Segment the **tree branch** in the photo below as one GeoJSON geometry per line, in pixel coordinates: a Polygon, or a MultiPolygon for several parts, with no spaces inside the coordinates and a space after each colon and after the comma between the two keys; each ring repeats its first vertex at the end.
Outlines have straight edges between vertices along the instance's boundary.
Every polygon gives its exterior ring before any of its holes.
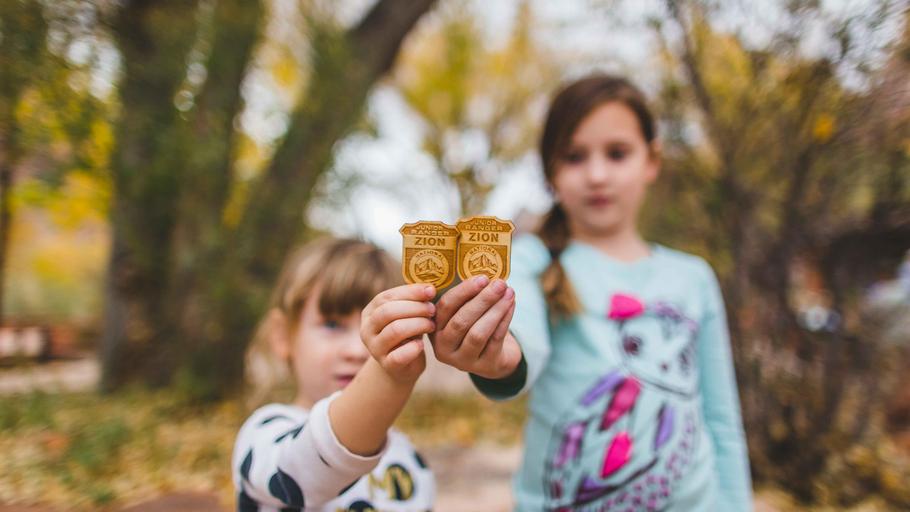
{"type": "Polygon", "coordinates": [[[238,262],[255,276],[270,280],[291,244],[301,231],[303,210],[319,177],[330,164],[333,146],[354,124],[361,111],[369,91],[380,76],[389,70],[404,38],[421,16],[434,4],[436,0],[382,0],[374,6],[361,22],[347,33],[337,33],[331,28],[315,27],[313,42],[313,80],[292,118],[292,125],[260,182],[255,186],[234,239],[238,262]],[[271,204],[274,208],[259,208],[263,204],[271,204]]]}

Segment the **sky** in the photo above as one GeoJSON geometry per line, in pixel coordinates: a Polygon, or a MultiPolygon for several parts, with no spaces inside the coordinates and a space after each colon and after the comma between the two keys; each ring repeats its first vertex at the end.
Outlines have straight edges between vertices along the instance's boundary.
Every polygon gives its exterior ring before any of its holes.
{"type": "MultiPolygon", "coordinates": [[[[393,87],[386,84],[378,86],[369,99],[368,116],[376,124],[378,136],[353,135],[338,145],[336,166],[324,185],[329,191],[340,182],[358,182],[347,194],[334,193],[334,202],[316,202],[307,214],[311,224],[339,235],[363,237],[399,256],[402,242],[398,230],[402,224],[422,220],[439,220],[454,224],[458,213],[457,196],[435,173],[433,160],[421,150],[421,122],[393,87]]],[[[564,0],[559,2],[532,0],[531,4],[539,27],[535,35],[539,42],[559,55],[570,56],[574,64],[567,69],[566,80],[594,69],[626,74],[649,94],[656,90],[657,78],[650,65],[656,42],[653,31],[646,26],[646,19],[662,12],[662,2],[655,0],[628,1],[612,0],[564,0]]],[[[504,171],[483,212],[510,220],[523,211],[541,215],[550,207],[550,199],[543,180],[540,161],[532,151],[504,171]]],[[[713,21],[721,28],[739,33],[747,43],[757,46],[766,45],[777,28],[788,22],[784,13],[768,0],[754,2],[728,0],[713,21]]],[[[516,0],[474,1],[470,5],[483,24],[485,36],[493,46],[505,42],[520,2],[516,0]]],[[[807,56],[818,56],[835,50],[832,41],[824,35],[820,19],[816,24],[800,28],[805,34],[802,50],[807,56]]],[[[827,0],[822,3],[830,16],[870,11],[878,2],[863,0],[827,0]]],[[[464,137],[460,149],[468,154],[485,151],[483,139],[464,137]]],[[[368,2],[359,1],[349,2],[348,20],[354,20],[368,2]]],[[[893,37],[897,28],[885,28],[876,37],[893,37]]],[[[868,37],[871,48],[881,44],[866,33],[856,33],[857,37],[868,37]]]]}
{"type": "MultiPolygon", "coordinates": [[[[418,220],[440,220],[454,224],[458,210],[458,196],[439,176],[432,158],[421,149],[423,126],[394,87],[385,81],[375,88],[368,101],[367,115],[376,128],[375,136],[356,132],[336,145],[336,164],[321,184],[324,200],[316,201],[305,215],[311,225],[340,235],[360,237],[373,241],[396,255],[400,254],[400,225],[418,220]]],[[[650,95],[656,92],[658,78],[652,65],[656,40],[646,20],[662,12],[663,0],[529,0],[536,19],[536,41],[571,64],[566,66],[566,80],[595,69],[627,75],[650,95]]],[[[282,44],[262,46],[257,56],[264,65],[255,67],[243,85],[246,108],[238,122],[243,131],[263,148],[273,148],[288,126],[288,113],[297,99],[294,87],[279,87],[267,69],[283,50],[305,65],[307,50],[305,24],[297,12],[298,0],[272,0],[272,13],[266,32],[268,39],[282,44]]],[[[503,218],[513,218],[523,210],[538,215],[548,210],[550,202],[536,154],[532,151],[505,169],[483,212],[503,218]]],[[[760,47],[767,44],[773,33],[788,22],[777,0],[717,0],[718,8],[711,21],[720,28],[738,33],[747,43],[760,47]]],[[[91,37],[70,44],[67,55],[76,63],[94,59],[91,87],[100,97],[113,92],[121,62],[114,46],[91,37]]],[[[485,39],[493,46],[504,44],[522,0],[464,0],[481,23],[485,39]]],[[[325,9],[347,26],[356,23],[376,0],[309,0],[309,6],[325,9]]],[[[873,11],[883,0],[821,0],[828,16],[838,17],[873,11]]],[[[823,34],[821,21],[802,28],[804,54],[815,56],[835,51],[834,43],[823,34]]],[[[190,60],[186,91],[177,97],[177,104],[186,99],[185,109],[191,106],[192,90],[205,80],[201,48],[190,60]]],[[[458,151],[466,158],[483,158],[487,151],[485,138],[469,131],[458,136],[458,151]]],[[[868,42],[869,48],[878,48],[897,33],[897,25],[873,33],[856,29],[855,37],[868,42]]],[[[238,163],[239,176],[250,176],[254,172],[242,161],[238,163]]],[[[845,81],[861,86],[861,80],[845,71],[845,81]]],[[[873,50],[863,57],[873,61],[877,57],[873,50]]],[[[432,23],[432,12],[420,23],[432,23]]],[[[302,77],[291,75],[291,82],[302,77]]]]}

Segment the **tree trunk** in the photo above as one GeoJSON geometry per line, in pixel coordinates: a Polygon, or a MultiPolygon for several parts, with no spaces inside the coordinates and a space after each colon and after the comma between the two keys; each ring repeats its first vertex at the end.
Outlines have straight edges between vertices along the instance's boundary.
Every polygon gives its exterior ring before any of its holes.
{"type": "Polygon", "coordinates": [[[5,314],[5,301],[7,257],[10,235],[10,230],[12,223],[12,207],[10,202],[11,198],[13,169],[8,157],[0,156],[0,325],[2,325],[5,314]]]}
{"type": "Polygon", "coordinates": [[[4,319],[6,304],[4,300],[7,281],[6,273],[8,261],[9,244],[14,212],[11,200],[15,170],[23,154],[20,145],[20,132],[15,113],[22,92],[40,72],[45,56],[47,25],[43,15],[43,8],[39,2],[26,2],[22,5],[6,2],[0,9],[0,17],[5,18],[0,24],[0,88],[0,324],[4,319]]]}
{"type": "Polygon", "coordinates": [[[175,355],[174,340],[162,335],[170,330],[165,290],[172,266],[172,238],[180,184],[179,177],[181,145],[176,128],[179,118],[173,103],[175,95],[185,76],[185,59],[196,38],[196,2],[189,0],[150,1],[129,1],[113,21],[113,30],[124,62],[124,77],[120,87],[123,108],[116,129],[117,144],[111,159],[114,195],[111,211],[112,243],[106,287],[106,310],[101,345],[102,389],[111,390],[131,381],[141,381],[154,385],[166,385],[175,355]]]}
{"type": "Polygon", "coordinates": [[[114,161],[115,173],[114,238],[109,270],[103,354],[103,388],[112,390],[132,380],[159,386],[177,380],[198,398],[216,398],[237,389],[242,382],[244,352],[286,253],[303,231],[303,214],[317,180],[331,162],[333,146],[356,123],[372,85],[391,67],[404,37],[435,0],[381,0],[358,26],[345,33],[329,27],[313,26],[313,77],[292,121],[288,133],[261,177],[253,185],[236,228],[223,223],[223,213],[231,181],[231,166],[235,136],[233,122],[242,105],[239,89],[257,36],[261,5],[245,0],[216,3],[213,45],[207,63],[208,77],[185,121],[178,115],[171,101],[185,74],[182,66],[196,34],[193,2],[130,2],[119,19],[117,35],[127,66],[122,91],[125,105],[114,161]],[[184,20],[158,37],[154,23],[177,18],[184,20]]]}
{"type": "Polygon", "coordinates": [[[417,21],[435,1],[386,0],[378,3],[357,27],[343,34],[320,27],[314,27],[312,82],[294,115],[292,125],[261,180],[250,193],[248,205],[236,230],[225,237],[217,267],[211,271],[203,324],[195,320],[186,330],[201,326],[187,375],[192,375],[204,397],[217,396],[234,391],[243,383],[243,355],[267,301],[269,291],[288,251],[301,237],[304,228],[303,215],[318,179],[330,165],[334,144],[348,132],[358,119],[372,85],[391,68],[403,39],[417,21]]]}

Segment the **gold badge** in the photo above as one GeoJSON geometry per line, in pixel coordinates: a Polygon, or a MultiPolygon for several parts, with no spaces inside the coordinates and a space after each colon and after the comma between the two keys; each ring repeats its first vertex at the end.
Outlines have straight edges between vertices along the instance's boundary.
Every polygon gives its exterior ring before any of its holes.
{"type": "Polygon", "coordinates": [[[475,216],[466,219],[458,220],[457,227],[460,237],[458,248],[458,273],[462,280],[466,280],[478,275],[485,275],[491,279],[505,279],[509,276],[510,266],[511,236],[515,226],[509,221],[504,221],[492,216],[475,216]]]}
{"type": "Polygon", "coordinates": [[[454,280],[455,272],[455,257],[458,235],[458,231],[452,226],[436,221],[421,221],[416,223],[406,224],[400,229],[403,239],[402,270],[404,278],[408,283],[426,283],[441,289],[447,286],[454,280]]]}

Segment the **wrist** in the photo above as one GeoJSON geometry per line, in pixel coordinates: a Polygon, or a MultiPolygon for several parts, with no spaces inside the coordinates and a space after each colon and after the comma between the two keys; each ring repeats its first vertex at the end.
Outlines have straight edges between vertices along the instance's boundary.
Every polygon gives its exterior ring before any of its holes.
{"type": "Polygon", "coordinates": [[[398,389],[409,390],[414,387],[422,372],[417,372],[413,375],[409,374],[412,372],[390,372],[377,360],[371,357],[365,365],[370,367],[369,371],[375,373],[387,385],[398,389]]]}
{"type": "Polygon", "coordinates": [[[518,371],[523,358],[517,361],[514,365],[486,372],[470,372],[473,374],[484,379],[491,380],[505,380],[512,379],[518,371]]]}
{"type": "Polygon", "coordinates": [[[509,375],[501,378],[488,378],[472,373],[470,377],[475,386],[483,393],[488,396],[495,399],[504,399],[512,397],[518,394],[524,387],[528,378],[526,361],[523,354],[517,365],[509,375]]]}

